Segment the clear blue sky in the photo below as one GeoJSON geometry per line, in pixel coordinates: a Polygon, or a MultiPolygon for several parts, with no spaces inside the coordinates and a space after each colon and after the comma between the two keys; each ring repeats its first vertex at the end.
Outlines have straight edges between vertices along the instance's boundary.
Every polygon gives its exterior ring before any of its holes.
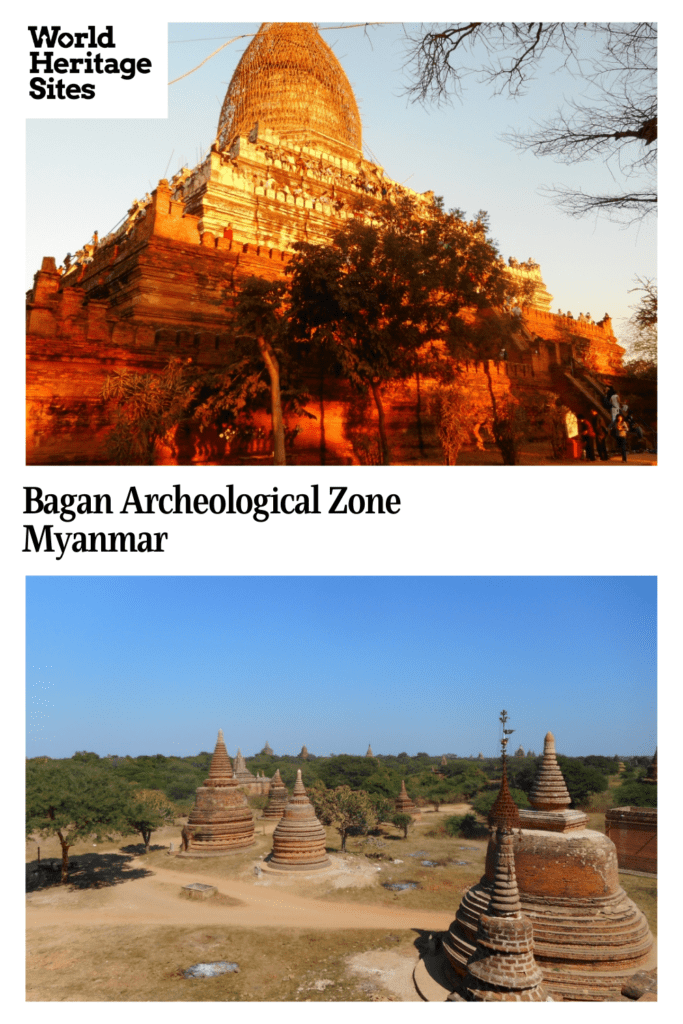
{"type": "MultiPolygon", "coordinates": [[[[512,150],[499,136],[509,128],[523,128],[550,115],[566,96],[576,95],[579,84],[550,60],[524,100],[492,98],[487,87],[471,83],[462,102],[440,110],[409,104],[403,94],[406,82],[402,70],[405,39],[401,24],[372,28],[322,32],[343,65],[358,98],[366,146],[391,177],[419,191],[431,190],[472,217],[481,208],[490,213],[491,233],[504,255],[539,261],[555,309],[589,312],[598,320],[606,311],[612,315],[617,333],[637,296],[627,294],[636,276],[656,277],[655,221],[626,229],[602,220],[572,220],[537,193],[540,185],[565,184],[612,191],[612,175],[600,160],[567,167],[512,150]]],[[[168,121],[33,120],[27,122],[27,288],[44,255],[54,255],[60,263],[66,252],[82,247],[96,228],[102,236],[119,222],[132,202],[184,164],[194,166],[213,142],[222,101],[233,71],[249,39],[234,42],[195,73],[170,87],[168,121]]],[[[194,23],[169,25],[169,80],[191,69],[229,37],[256,30],[257,24],[194,23]]]]}
{"type": "Polygon", "coordinates": [[[313,754],[364,753],[371,742],[374,753],[496,754],[499,732],[498,713],[509,710],[513,745],[540,752],[548,729],[555,734],[559,751],[571,755],[653,754],[656,744],[656,583],[649,577],[27,577],[27,754],[66,757],[83,748],[99,753],[189,755],[213,748],[218,727],[223,727],[229,753],[255,754],[268,741],[276,753],[298,753],[304,743],[313,754]]]}

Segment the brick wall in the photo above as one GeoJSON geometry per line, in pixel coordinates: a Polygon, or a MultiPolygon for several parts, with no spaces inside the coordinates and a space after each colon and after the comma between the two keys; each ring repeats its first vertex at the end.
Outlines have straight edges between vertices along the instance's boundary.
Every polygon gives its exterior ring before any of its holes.
{"type": "Polygon", "coordinates": [[[609,809],[606,814],[605,825],[606,834],[616,846],[619,867],[657,874],[657,809],[646,808],[622,807],[609,809]]]}

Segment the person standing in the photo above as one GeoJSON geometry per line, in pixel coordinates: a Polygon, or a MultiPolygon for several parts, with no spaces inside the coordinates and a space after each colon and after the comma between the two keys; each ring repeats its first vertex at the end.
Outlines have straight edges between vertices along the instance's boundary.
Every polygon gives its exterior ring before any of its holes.
{"type": "Polygon", "coordinates": [[[627,462],[627,447],[628,425],[621,413],[618,413],[615,420],[613,429],[617,442],[617,444],[621,452],[623,462],[627,462]]]}
{"type": "Polygon", "coordinates": [[[595,457],[594,444],[596,435],[592,425],[588,418],[582,417],[579,421],[579,430],[583,443],[587,461],[595,461],[595,457]]]}
{"type": "Polygon", "coordinates": [[[607,432],[596,409],[592,409],[589,418],[595,434],[595,443],[598,455],[601,461],[608,461],[607,447],[606,443],[607,437],[607,432]]]}

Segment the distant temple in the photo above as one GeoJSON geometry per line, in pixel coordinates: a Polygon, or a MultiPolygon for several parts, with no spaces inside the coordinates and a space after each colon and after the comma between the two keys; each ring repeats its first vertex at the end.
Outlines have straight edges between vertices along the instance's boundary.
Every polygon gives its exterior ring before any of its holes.
{"type": "MultiPolygon", "coordinates": [[[[120,225],[104,238],[96,233],[58,266],[53,256],[45,257],[27,297],[27,461],[31,464],[89,464],[109,461],[104,445],[113,421],[101,394],[106,374],[116,371],[159,373],[173,356],[204,368],[221,367],[233,341],[227,315],[228,302],[250,275],[281,281],[295,242],[326,243],[340,227],[357,218],[370,218],[382,200],[409,196],[422,216],[428,217],[434,193],[417,194],[386,175],[383,168],[363,157],[361,122],[353,92],[340,63],[311,23],[266,23],[247,47],[229,84],[211,151],[195,168],[184,168],[123,211],[120,225]]],[[[550,312],[550,300],[538,263],[510,258],[506,270],[511,280],[531,282],[535,291],[527,306],[516,309],[513,341],[492,360],[471,362],[460,369],[474,392],[554,395],[572,414],[583,415],[596,403],[602,386],[598,375],[621,371],[623,349],[617,344],[608,315],[598,322],[550,312]]],[[[354,397],[342,381],[321,383],[312,367],[312,416],[288,424],[290,441],[299,463],[359,463],[364,457],[353,435],[354,397]]],[[[179,429],[165,438],[159,460],[171,464],[231,464],[269,454],[268,416],[257,414],[259,429],[223,433],[219,423],[202,432],[179,429]]],[[[414,381],[387,395],[387,423],[397,461],[425,452],[419,387],[414,381]]],[[[431,440],[430,459],[441,461],[441,452],[431,440]]]]}

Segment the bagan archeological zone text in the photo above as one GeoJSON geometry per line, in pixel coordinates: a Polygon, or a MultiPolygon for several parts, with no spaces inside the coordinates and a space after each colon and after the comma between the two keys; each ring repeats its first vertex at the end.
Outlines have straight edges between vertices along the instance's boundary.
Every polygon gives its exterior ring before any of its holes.
{"type": "Polygon", "coordinates": [[[90,25],[86,31],[76,32],[62,31],[61,26],[28,26],[33,45],[37,49],[29,51],[30,61],[30,74],[37,76],[30,79],[29,96],[34,99],[94,99],[95,83],[78,84],[73,82],[66,84],[62,78],[55,80],[54,75],[118,75],[123,81],[130,81],[138,74],[149,74],[153,62],[148,58],[123,57],[119,58],[93,51],[99,49],[116,49],[112,26],[106,26],[104,31],[98,33],[95,25],[90,25]],[[73,56],[55,56],[56,51],[73,50],[86,51],[73,56]],[[42,75],[52,76],[46,79],[42,75]]]}
{"type": "MultiPolygon", "coordinates": [[[[129,487],[124,502],[115,512],[111,494],[44,493],[40,487],[24,487],[25,495],[24,514],[56,516],[64,523],[73,523],[77,516],[125,514],[142,515],[236,515],[249,516],[256,522],[266,522],[274,515],[295,515],[346,514],[395,515],[401,511],[401,497],[396,494],[349,493],[347,486],[330,486],[327,506],[321,508],[320,485],[314,484],[301,493],[281,492],[275,485],[269,493],[236,493],[234,484],[225,484],[225,492],[189,495],[177,483],[169,492],[140,494],[135,486],[129,487]]],[[[56,531],[49,523],[42,526],[24,525],[24,552],[56,553],[59,561],[67,551],[75,553],[92,553],[163,552],[168,533],[93,533],[56,531]]]]}

